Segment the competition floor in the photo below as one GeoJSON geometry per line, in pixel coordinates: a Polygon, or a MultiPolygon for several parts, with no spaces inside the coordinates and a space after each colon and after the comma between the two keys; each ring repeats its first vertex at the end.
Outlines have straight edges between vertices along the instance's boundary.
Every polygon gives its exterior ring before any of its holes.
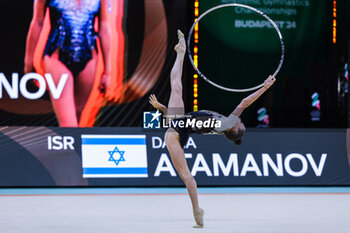
{"type": "Polygon", "coordinates": [[[205,221],[205,227],[201,229],[193,229],[194,222],[191,212],[190,201],[184,188],[138,188],[60,189],[0,189],[0,233],[26,233],[30,232],[41,233],[121,233],[148,232],[152,233],[193,232],[205,232],[270,233],[350,233],[350,187],[339,188],[199,188],[199,197],[201,205],[206,210],[205,221]]]}

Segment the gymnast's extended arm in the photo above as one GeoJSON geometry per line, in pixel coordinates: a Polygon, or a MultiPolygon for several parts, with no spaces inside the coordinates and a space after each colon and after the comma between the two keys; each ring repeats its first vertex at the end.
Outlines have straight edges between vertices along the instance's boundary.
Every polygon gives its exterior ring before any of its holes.
{"type": "Polygon", "coordinates": [[[110,10],[109,0],[102,0],[100,4],[101,4],[101,11],[99,19],[99,37],[100,37],[102,53],[104,62],[104,72],[102,76],[101,81],[100,89],[104,89],[106,91],[105,96],[109,99],[107,100],[112,100],[113,95],[112,91],[109,87],[111,82],[110,78],[112,67],[111,55],[112,45],[111,40],[112,36],[111,25],[109,24],[108,17],[110,10]]]}
{"type": "Polygon", "coordinates": [[[45,16],[46,4],[46,0],[35,0],[34,3],[33,10],[34,8],[33,16],[29,29],[26,42],[25,63],[24,72],[27,73],[34,72],[33,60],[34,58],[34,52],[41,33],[44,21],[45,16]]]}
{"type": "Polygon", "coordinates": [[[272,86],[276,79],[272,76],[270,75],[264,82],[264,86],[259,89],[258,90],[242,100],[241,102],[235,109],[231,114],[231,115],[240,116],[244,110],[248,107],[254,102],[268,89],[272,86]]]}
{"type": "Polygon", "coordinates": [[[166,116],[167,112],[167,107],[162,104],[159,102],[158,101],[155,95],[153,94],[151,94],[149,98],[149,103],[155,108],[162,111],[164,115],[165,114],[166,116]]]}

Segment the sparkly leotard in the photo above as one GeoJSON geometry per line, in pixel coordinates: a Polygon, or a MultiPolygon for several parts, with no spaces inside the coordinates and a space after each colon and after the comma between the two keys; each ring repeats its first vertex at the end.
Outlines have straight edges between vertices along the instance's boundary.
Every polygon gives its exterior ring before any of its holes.
{"type": "Polygon", "coordinates": [[[95,18],[99,15],[100,9],[100,0],[80,0],[80,4],[75,0],[48,0],[47,5],[50,11],[51,29],[45,50],[43,54],[51,56],[58,48],[59,54],[59,60],[66,65],[66,66],[76,78],[85,67],[88,62],[92,57],[92,50],[97,48],[96,42],[97,34],[94,27],[95,18]]]}
{"type": "Polygon", "coordinates": [[[203,110],[199,111],[187,113],[182,117],[175,118],[173,121],[182,121],[188,119],[188,118],[193,119],[204,122],[210,118],[212,118],[218,121],[221,121],[221,126],[217,128],[213,126],[213,127],[202,128],[192,127],[179,127],[178,123],[176,127],[171,127],[173,128],[178,132],[179,136],[179,140],[181,147],[184,147],[187,142],[188,139],[190,134],[224,134],[224,130],[225,130],[234,126],[233,125],[237,122],[238,118],[239,117],[231,114],[228,118],[216,112],[211,111],[207,110],[203,110]]]}

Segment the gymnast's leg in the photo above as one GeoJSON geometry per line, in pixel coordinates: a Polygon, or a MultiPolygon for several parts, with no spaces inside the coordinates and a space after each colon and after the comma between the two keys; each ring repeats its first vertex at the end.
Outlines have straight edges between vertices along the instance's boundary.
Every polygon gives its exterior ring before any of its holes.
{"type": "Polygon", "coordinates": [[[168,110],[167,115],[171,117],[172,117],[172,115],[180,114],[184,114],[184,105],[182,97],[182,79],[181,81],[182,75],[183,65],[186,48],[184,37],[185,36],[181,33],[183,32],[178,31],[179,42],[178,43],[175,47],[177,54],[175,62],[171,71],[170,77],[171,91],[170,98],[168,104],[168,110]]]}
{"type": "Polygon", "coordinates": [[[75,101],[78,120],[79,123],[84,108],[86,104],[91,93],[92,88],[95,80],[97,67],[97,62],[98,56],[95,50],[93,50],[92,53],[92,59],[87,63],[85,67],[79,74],[76,78],[75,83],[75,101]]]}
{"type": "MultiPolygon", "coordinates": [[[[179,134],[173,129],[171,128],[166,131],[165,137],[165,141],[173,163],[180,177],[185,184],[189,194],[191,200],[193,212],[197,225],[193,226],[198,228],[204,226],[203,219],[204,211],[199,207],[198,198],[197,188],[197,184],[195,180],[192,176],[188,167],[184,152],[180,144],[179,139],[179,134]]],[[[182,97],[182,81],[181,83],[183,61],[186,48],[185,42],[183,34],[179,31],[178,33],[179,41],[175,48],[177,55],[176,60],[171,72],[171,93],[168,105],[168,115],[175,114],[184,114],[184,105],[182,97]]]]}
{"type": "Polygon", "coordinates": [[[58,121],[60,127],[78,127],[78,121],[76,113],[76,109],[74,95],[74,78],[70,70],[59,60],[58,55],[58,50],[50,56],[46,56],[44,57],[46,72],[51,74],[54,80],[56,86],[59,81],[59,77],[63,74],[68,74],[68,79],[63,90],[61,95],[59,99],[55,99],[51,97],[51,102],[58,121]]]}

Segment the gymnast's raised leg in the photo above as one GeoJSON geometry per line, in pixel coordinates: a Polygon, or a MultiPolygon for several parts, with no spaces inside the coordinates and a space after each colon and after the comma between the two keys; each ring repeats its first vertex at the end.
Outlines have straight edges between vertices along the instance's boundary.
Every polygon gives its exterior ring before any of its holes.
{"type": "MultiPolygon", "coordinates": [[[[199,207],[198,197],[197,190],[197,184],[195,180],[192,176],[188,167],[186,159],[184,153],[183,149],[180,144],[179,135],[174,129],[171,128],[166,131],[165,137],[165,141],[173,163],[179,175],[185,184],[189,194],[191,200],[193,211],[194,217],[197,225],[193,226],[196,228],[201,228],[204,226],[203,219],[204,214],[204,210],[199,207]]],[[[179,41],[175,48],[177,55],[175,62],[170,74],[171,90],[170,99],[169,99],[167,115],[171,117],[173,115],[180,114],[184,114],[184,105],[182,97],[182,80],[181,82],[184,58],[186,47],[185,43],[184,36],[182,32],[178,31],[178,35],[179,41]]]]}

